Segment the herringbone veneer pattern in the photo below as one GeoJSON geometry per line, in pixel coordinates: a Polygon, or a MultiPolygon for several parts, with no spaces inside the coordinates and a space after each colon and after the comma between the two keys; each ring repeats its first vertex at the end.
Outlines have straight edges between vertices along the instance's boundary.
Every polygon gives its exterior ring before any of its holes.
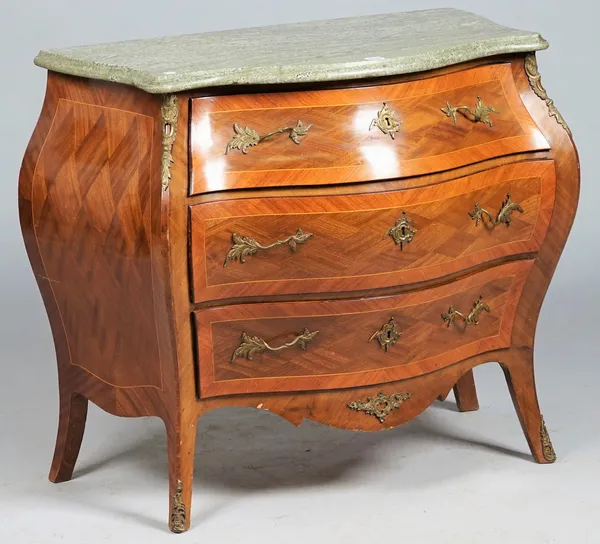
{"type": "Polygon", "coordinates": [[[145,385],[162,386],[152,295],[146,288],[152,284],[150,253],[151,226],[150,187],[153,122],[151,118],[134,113],[60,100],[53,125],[38,162],[33,181],[33,217],[39,249],[68,338],[71,362],[115,386],[145,385]],[[135,323],[131,323],[130,312],[121,312],[121,307],[136,309],[135,323]]]}
{"type": "Polygon", "coordinates": [[[549,148],[545,140],[523,106],[514,86],[510,66],[501,64],[476,68],[459,74],[449,74],[443,78],[343,90],[328,90],[304,92],[222,96],[195,99],[192,103],[192,194],[235,188],[330,184],[384,179],[418,175],[451,169],[499,156],[549,148]],[[247,126],[263,136],[281,127],[294,126],[298,120],[311,127],[296,145],[285,132],[262,141],[245,154],[238,150],[223,154],[234,134],[233,125],[247,126]],[[491,114],[492,127],[459,114],[456,123],[441,111],[447,104],[474,107],[478,97],[498,111],[491,114]],[[368,129],[385,102],[401,123],[394,140],[376,128],[368,129]]]}
{"type": "Polygon", "coordinates": [[[339,290],[357,290],[363,286],[380,287],[438,277],[493,259],[538,250],[546,231],[554,198],[554,169],[547,161],[501,167],[433,186],[407,191],[398,191],[380,194],[285,198],[221,202],[192,207],[192,250],[195,297],[198,301],[228,295],[269,294],[275,286],[295,292],[320,292],[339,290]],[[224,267],[224,260],[232,246],[232,234],[249,237],[265,246],[296,233],[298,228],[314,235],[293,251],[285,244],[246,257],[246,262],[231,261],[224,267]],[[477,202],[495,217],[508,193],[524,210],[512,212],[510,227],[502,224],[490,229],[488,221],[477,225],[468,214],[477,202]],[[387,232],[405,212],[416,232],[412,241],[401,249],[387,232]]]}

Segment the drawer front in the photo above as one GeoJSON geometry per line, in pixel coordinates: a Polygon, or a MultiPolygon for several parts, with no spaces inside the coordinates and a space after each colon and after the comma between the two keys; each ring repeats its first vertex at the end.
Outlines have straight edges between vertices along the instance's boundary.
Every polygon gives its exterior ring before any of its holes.
{"type": "Polygon", "coordinates": [[[206,397],[222,395],[261,392],[335,389],[382,383],[414,377],[434,371],[481,352],[508,347],[518,299],[533,261],[518,261],[499,266],[452,283],[426,290],[393,296],[354,300],[295,302],[238,305],[202,310],[195,313],[198,336],[201,396],[206,397]]]}
{"type": "Polygon", "coordinates": [[[361,195],[251,199],[200,204],[191,207],[191,248],[194,294],[196,302],[248,296],[346,291],[385,287],[421,281],[447,275],[493,259],[538,250],[548,227],[555,195],[555,170],[553,161],[533,161],[501,167],[436,185],[411,190],[361,195]],[[512,200],[504,220],[496,224],[508,194],[512,200]]]}
{"type": "Polygon", "coordinates": [[[491,158],[520,152],[549,149],[548,144],[523,105],[514,83],[510,63],[482,67],[417,81],[351,89],[207,97],[192,99],[191,148],[191,194],[243,188],[330,184],[404,177],[446,170],[491,158]],[[477,110],[478,96],[482,102],[477,110]]]}

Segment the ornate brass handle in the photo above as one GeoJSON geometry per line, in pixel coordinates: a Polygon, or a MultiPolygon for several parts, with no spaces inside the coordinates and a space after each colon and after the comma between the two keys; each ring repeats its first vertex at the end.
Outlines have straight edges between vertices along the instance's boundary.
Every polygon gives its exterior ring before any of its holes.
{"type": "Polygon", "coordinates": [[[367,415],[375,416],[381,423],[384,423],[387,416],[391,411],[400,408],[401,404],[412,397],[411,393],[398,393],[390,395],[385,395],[379,391],[376,397],[367,397],[367,401],[355,401],[348,404],[348,408],[355,411],[363,411],[367,415]]]}
{"type": "Polygon", "coordinates": [[[488,211],[480,207],[479,203],[475,203],[474,211],[468,213],[472,220],[475,220],[477,226],[481,222],[485,223],[482,216],[487,216],[489,220],[487,224],[494,228],[494,227],[503,223],[508,227],[511,222],[511,215],[513,211],[517,211],[523,214],[523,210],[519,203],[512,202],[510,194],[507,193],[506,200],[502,202],[501,207],[495,219],[493,217],[488,211]]]}
{"type": "Polygon", "coordinates": [[[446,322],[448,327],[455,321],[456,317],[458,317],[464,321],[465,325],[473,324],[477,325],[479,322],[479,316],[482,311],[491,312],[490,307],[483,300],[481,295],[474,304],[470,313],[466,316],[460,312],[455,310],[453,305],[450,306],[448,312],[442,314],[442,319],[446,322]]]}
{"type": "Polygon", "coordinates": [[[400,245],[401,252],[403,249],[405,244],[411,243],[417,230],[412,227],[412,221],[407,217],[405,212],[402,212],[401,218],[397,219],[395,225],[388,230],[385,236],[391,236],[396,245],[400,245]]]}
{"type": "Polygon", "coordinates": [[[249,148],[257,145],[261,142],[277,134],[289,132],[289,137],[295,144],[300,144],[300,138],[304,137],[312,126],[311,124],[307,125],[300,120],[298,120],[295,126],[287,126],[279,128],[262,136],[256,131],[248,126],[244,127],[235,122],[233,126],[235,134],[226,147],[225,155],[235,149],[240,149],[242,153],[247,154],[249,148]]]}
{"type": "Polygon", "coordinates": [[[441,111],[453,119],[455,125],[457,122],[457,113],[461,113],[468,119],[476,123],[481,122],[486,124],[492,128],[492,122],[489,116],[492,113],[499,113],[495,108],[484,104],[481,98],[478,95],[474,110],[468,106],[460,105],[462,106],[452,106],[447,100],[446,104],[446,108],[441,108],[441,111]]]}
{"type": "Polygon", "coordinates": [[[298,228],[297,233],[268,245],[263,245],[252,238],[245,236],[241,236],[236,233],[232,233],[232,238],[233,244],[225,259],[223,267],[227,266],[228,261],[237,260],[243,264],[247,256],[256,254],[260,250],[267,250],[280,245],[288,244],[292,251],[296,251],[297,245],[305,243],[314,234],[310,233],[303,233],[302,229],[298,228]]]}
{"type": "Polygon", "coordinates": [[[368,130],[370,130],[375,126],[381,130],[384,134],[388,135],[393,139],[395,139],[395,134],[400,128],[401,121],[395,117],[394,111],[390,109],[386,103],[383,103],[383,107],[377,112],[377,117],[372,120],[368,130]]]}
{"type": "Polygon", "coordinates": [[[277,347],[272,347],[264,340],[257,336],[251,336],[244,332],[242,333],[240,345],[235,349],[230,362],[234,363],[236,358],[241,357],[251,360],[255,354],[261,353],[265,351],[278,351],[298,345],[302,350],[306,349],[306,345],[314,339],[319,332],[318,330],[310,332],[306,327],[303,332],[291,341],[277,347]]]}

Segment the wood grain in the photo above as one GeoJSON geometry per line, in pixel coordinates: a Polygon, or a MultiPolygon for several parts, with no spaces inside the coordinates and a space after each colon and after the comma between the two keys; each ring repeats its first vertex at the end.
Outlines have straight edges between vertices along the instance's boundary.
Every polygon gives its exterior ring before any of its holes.
{"type": "Polygon", "coordinates": [[[152,117],[60,98],[51,128],[33,174],[32,205],[34,229],[47,280],[56,300],[69,343],[71,363],[80,366],[99,378],[116,386],[150,386],[162,388],[162,377],[152,293],[150,169],[152,163],[153,121],[152,117]],[[135,308],[134,319],[122,308],[135,308]],[[89,325],[87,330],[80,325],[84,322],[89,325]]]}
{"type": "MultiPolygon", "coordinates": [[[[438,71],[383,80],[355,89],[348,83],[307,86],[299,103],[297,91],[235,95],[239,88],[224,89],[221,96],[195,102],[198,91],[178,95],[179,115],[169,188],[161,189],[162,124],[159,98],[124,86],[50,73],[43,110],[24,158],[19,183],[19,211],[26,248],[49,318],[57,354],[60,401],[59,429],[50,477],[54,482],[71,479],[84,431],[87,400],[120,417],[157,416],[165,421],[169,456],[169,505],[180,486],[185,518],[184,528],[189,527],[197,418],[206,412],[223,406],[245,406],[273,411],[297,425],[305,418],[346,429],[381,430],[408,421],[453,387],[467,395],[472,382],[469,373],[474,366],[491,361],[502,363],[517,412],[535,460],[550,463],[534,381],[533,342],[542,302],[575,216],[579,191],[579,166],[573,141],[532,89],[524,70],[524,56],[516,55],[502,60],[486,59],[438,71]],[[513,168],[547,168],[546,173],[499,180],[497,184],[530,184],[538,215],[535,223],[517,223],[477,239],[485,246],[453,272],[448,260],[430,279],[416,278],[414,283],[365,283],[359,292],[342,276],[342,292],[330,278],[332,292],[305,287],[316,278],[287,277],[278,269],[277,289],[241,292],[254,278],[244,277],[216,308],[200,307],[192,298],[189,253],[190,207],[211,202],[228,213],[211,217],[217,222],[237,220],[233,205],[245,222],[257,214],[247,202],[262,206],[287,200],[312,203],[317,209],[286,209],[287,213],[318,215],[332,210],[318,208],[319,198],[364,200],[367,208],[338,206],[333,212],[370,213],[378,194],[396,198],[464,179],[472,192],[476,174],[498,167],[513,168]],[[436,93],[453,78],[464,87],[494,89],[498,80],[510,110],[501,110],[491,133],[481,124],[434,125],[430,150],[371,131],[368,136],[388,148],[415,154],[407,162],[438,173],[392,180],[376,178],[363,162],[325,171],[317,165],[302,175],[278,169],[266,175],[250,170],[215,178],[208,190],[239,189],[189,197],[191,159],[200,157],[190,146],[190,129],[197,130],[187,106],[223,100],[222,116],[232,115],[236,99],[258,114],[276,98],[275,108],[330,108],[347,102],[316,103],[313,97],[332,97],[419,87],[436,93]],[[370,385],[346,370],[357,363],[345,352],[345,363],[327,389],[318,389],[327,359],[306,361],[312,388],[308,391],[259,390],[244,386],[237,394],[200,398],[206,391],[206,356],[214,353],[210,333],[196,334],[194,316],[204,328],[203,316],[222,315],[225,333],[233,317],[252,325],[266,318],[282,323],[309,317],[311,307],[328,308],[319,319],[341,319],[341,307],[364,315],[363,304],[386,313],[385,300],[411,300],[422,304],[424,293],[448,291],[446,297],[480,276],[498,291],[509,267],[524,271],[521,295],[505,294],[500,336],[480,339],[474,355],[461,343],[466,334],[498,323],[484,314],[477,329],[447,330],[450,349],[433,365],[400,357],[393,373],[380,365],[381,348],[360,338],[375,353],[357,373],[381,373],[370,385]],[[411,393],[411,398],[380,422],[377,418],[349,409],[348,404],[378,394],[411,393]],[[504,236],[499,247],[515,243],[513,226],[531,230],[534,249],[524,250],[520,240],[514,254],[503,251],[481,260],[495,236],[504,236]],[[448,154],[441,134],[450,134],[460,149],[448,154]],[[285,293],[284,281],[303,284],[285,293]],[[554,188],[553,200],[543,195],[546,186],[554,188]],[[201,365],[198,369],[194,346],[197,339],[201,365]],[[460,148],[456,135],[473,143],[460,148]],[[288,297],[289,302],[272,302],[278,297],[288,297]],[[346,174],[329,175],[348,166],[346,174]],[[537,235],[538,224],[550,221],[537,235]]],[[[272,371],[275,377],[238,377],[222,364],[221,384],[252,381],[305,379],[297,367],[284,376],[272,363],[251,368],[251,373],[272,371]]],[[[245,158],[272,160],[274,166],[299,156],[288,156],[289,141],[278,139],[252,149],[245,158]]],[[[407,273],[416,264],[407,259],[391,273],[407,273]]],[[[377,207],[397,210],[405,205],[423,205],[409,200],[377,207]]],[[[415,108],[403,122],[415,134],[415,108]]],[[[400,107],[411,95],[390,96],[400,107]]],[[[272,339],[289,331],[266,330],[272,339]]],[[[202,181],[195,162],[193,182],[202,181]]],[[[448,251],[461,252],[460,245],[448,244],[448,251]]],[[[407,331],[392,350],[403,346],[407,331]]],[[[417,314],[410,314],[411,323],[418,323],[417,314]]],[[[423,91],[414,100],[422,105],[423,91]]],[[[384,99],[377,93],[372,105],[384,99]]],[[[430,349],[424,339],[420,350],[430,349]]]]}
{"type": "Polygon", "coordinates": [[[457,407],[461,412],[470,411],[475,411],[479,409],[479,404],[475,385],[473,372],[471,371],[464,374],[461,379],[457,381],[454,387],[454,391],[457,407]]]}
{"type": "Polygon", "coordinates": [[[78,393],[62,394],[60,400],[61,404],[60,409],[59,422],[55,450],[49,477],[51,481],[57,483],[71,480],[81,446],[85,429],[88,407],[88,400],[78,393]]]}
{"type": "Polygon", "coordinates": [[[544,453],[544,446],[541,434],[543,419],[538,402],[533,367],[533,350],[526,348],[508,350],[500,359],[512,400],[520,423],[533,456],[537,463],[545,464],[554,462],[555,458],[553,448],[551,454],[544,453]]]}
{"type": "MultiPolygon", "coordinates": [[[[173,436],[181,424],[173,324],[168,308],[171,303],[166,222],[169,194],[162,191],[160,181],[162,123],[158,98],[124,86],[50,73],[42,112],[23,160],[19,181],[19,213],[26,249],[51,325],[57,356],[60,400],[59,426],[50,479],[56,482],[71,479],[85,428],[86,398],[115,416],[161,416],[173,436]]],[[[176,439],[168,445],[175,453],[179,443],[176,439]]]]}
{"type": "Polygon", "coordinates": [[[310,391],[270,394],[252,394],[210,398],[204,399],[199,403],[200,415],[224,406],[240,406],[272,412],[284,418],[297,427],[305,420],[309,420],[348,430],[369,432],[390,429],[413,419],[426,409],[442,394],[450,389],[465,375],[478,365],[505,360],[510,364],[514,361],[507,358],[509,350],[500,349],[466,359],[437,371],[413,378],[384,384],[334,390],[325,392],[314,392],[310,391]],[[398,393],[411,393],[411,398],[402,404],[401,408],[390,412],[383,423],[376,418],[348,408],[349,403],[360,400],[365,401],[370,396],[376,396],[379,391],[387,395],[398,393]]]}
{"type": "Polygon", "coordinates": [[[353,291],[401,285],[441,277],[494,259],[537,251],[542,243],[552,214],[555,188],[555,169],[552,161],[535,161],[505,166],[415,190],[368,194],[314,197],[260,198],[200,204],[191,207],[191,248],[194,297],[195,302],[251,296],[353,291]],[[246,257],[245,263],[224,260],[233,245],[232,234],[246,236],[266,245],[295,234],[298,228],[313,236],[293,251],[286,244],[246,257]],[[468,214],[477,202],[495,216],[509,192],[514,202],[519,202],[525,211],[512,213],[510,228],[503,224],[491,229],[487,223],[477,225],[468,214]],[[405,212],[417,231],[412,242],[401,249],[386,233],[405,212]]]}
{"type": "Polygon", "coordinates": [[[514,313],[521,289],[533,261],[521,261],[504,265],[437,288],[390,297],[325,302],[279,303],[229,306],[196,312],[199,353],[199,384],[202,397],[231,394],[282,391],[318,390],[367,385],[408,378],[433,371],[480,352],[509,346],[514,313]],[[281,346],[305,330],[320,332],[304,351],[296,347],[275,352],[265,351],[248,360],[241,357],[232,361],[232,355],[239,345],[242,333],[262,338],[272,346],[281,346]],[[467,315],[480,295],[492,311],[481,316],[481,324],[464,327],[459,321],[448,327],[441,317],[452,306],[467,315]],[[376,341],[367,342],[392,316],[402,336],[386,353],[376,341]]]}
{"type": "Polygon", "coordinates": [[[191,194],[241,188],[333,184],[411,176],[451,169],[494,157],[526,151],[548,149],[548,145],[520,101],[512,77],[510,64],[503,63],[410,82],[351,89],[224,96],[197,98],[192,101],[191,165],[192,169],[191,194]],[[235,150],[225,155],[227,144],[234,135],[233,123],[250,127],[262,135],[281,127],[294,126],[299,119],[312,126],[298,146],[284,133],[264,141],[244,154],[235,150]],[[460,115],[456,124],[440,110],[447,104],[474,106],[478,96],[498,110],[499,114],[492,114],[493,127],[471,121],[460,115]],[[369,125],[384,103],[393,109],[402,124],[394,139],[369,125]]]}

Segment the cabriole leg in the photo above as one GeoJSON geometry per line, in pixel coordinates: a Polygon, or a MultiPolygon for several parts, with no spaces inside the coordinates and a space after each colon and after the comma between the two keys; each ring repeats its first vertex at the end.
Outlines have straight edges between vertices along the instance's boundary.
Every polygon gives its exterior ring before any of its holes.
{"type": "Polygon", "coordinates": [[[557,459],[542,416],[539,407],[535,385],[532,351],[529,347],[522,350],[512,349],[505,355],[501,364],[503,368],[512,399],[532,454],[536,461],[543,464],[552,463],[557,459]]]}
{"type": "Polygon", "coordinates": [[[188,530],[190,526],[190,519],[194,465],[196,430],[196,421],[183,425],[178,429],[174,428],[167,424],[168,453],[169,461],[169,495],[170,499],[169,514],[169,529],[175,533],[182,533],[188,530]]]}
{"type": "Polygon", "coordinates": [[[49,476],[50,481],[57,483],[70,480],[78,457],[84,433],[88,407],[88,400],[78,393],[61,393],[60,398],[59,424],[54,455],[49,476]]]}

